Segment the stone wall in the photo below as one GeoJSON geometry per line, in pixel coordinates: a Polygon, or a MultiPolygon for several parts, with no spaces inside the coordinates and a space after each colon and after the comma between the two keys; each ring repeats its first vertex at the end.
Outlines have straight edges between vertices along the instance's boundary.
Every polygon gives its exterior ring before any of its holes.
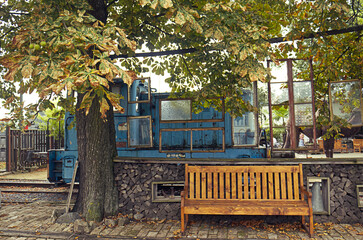
{"type": "MultiPolygon", "coordinates": [[[[151,219],[180,219],[180,203],[158,203],[152,202],[152,182],[163,181],[184,181],[184,164],[146,163],[115,163],[115,174],[119,192],[119,208],[121,213],[130,215],[136,219],[146,218],[151,219]]],[[[304,167],[304,179],[306,187],[306,180],[308,176],[323,177],[329,177],[330,181],[330,201],[331,215],[314,215],[314,222],[320,222],[363,223],[363,208],[358,208],[356,188],[356,184],[363,184],[363,165],[323,164],[306,164],[304,167]]]]}
{"type": "Polygon", "coordinates": [[[119,192],[119,208],[121,213],[131,215],[136,219],[146,218],[151,219],[180,219],[180,202],[172,203],[156,203],[152,202],[152,182],[163,181],[184,181],[184,165],[176,164],[139,164],[117,163],[115,165],[115,174],[119,192]]]}
{"type": "Polygon", "coordinates": [[[304,178],[306,182],[307,176],[322,177],[329,177],[330,181],[330,207],[331,215],[314,215],[314,222],[331,222],[352,223],[356,223],[358,222],[363,223],[363,208],[358,208],[358,203],[356,189],[356,185],[363,184],[363,165],[351,165],[333,164],[329,165],[325,164],[320,164],[316,165],[304,165],[304,178]]]}

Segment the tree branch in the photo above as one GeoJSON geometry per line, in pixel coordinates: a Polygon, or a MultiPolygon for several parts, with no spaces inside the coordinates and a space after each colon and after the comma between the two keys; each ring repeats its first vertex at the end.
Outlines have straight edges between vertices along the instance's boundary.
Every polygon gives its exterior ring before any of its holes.
{"type": "Polygon", "coordinates": [[[352,32],[358,32],[363,30],[363,25],[359,25],[357,26],[351,27],[337,30],[321,31],[323,32],[309,33],[303,34],[300,38],[294,39],[288,39],[285,37],[281,37],[268,39],[268,42],[273,43],[277,43],[289,41],[294,40],[301,40],[314,38],[322,36],[328,36],[335,35],[352,32]]]}
{"type": "MultiPolygon", "coordinates": [[[[196,52],[198,50],[195,48],[187,48],[189,49],[173,50],[166,51],[152,52],[140,53],[136,53],[133,55],[129,55],[125,54],[121,55],[111,55],[110,58],[113,59],[121,58],[138,57],[150,57],[159,56],[172,55],[190,53],[196,52]]],[[[343,33],[358,32],[363,30],[363,25],[360,25],[352,27],[336,30],[332,30],[313,33],[309,33],[305,34],[301,37],[293,40],[301,40],[314,38],[322,36],[327,36],[343,34],[343,33]]],[[[273,38],[266,40],[270,43],[278,43],[282,42],[291,41],[291,39],[287,39],[286,37],[279,37],[277,38],[273,38]]]]}
{"type": "Polygon", "coordinates": [[[136,53],[133,55],[121,54],[123,55],[111,55],[110,58],[113,59],[121,58],[138,57],[152,57],[157,56],[174,55],[179,54],[192,53],[197,51],[197,49],[195,48],[187,48],[189,49],[173,50],[164,51],[154,52],[136,53]]]}

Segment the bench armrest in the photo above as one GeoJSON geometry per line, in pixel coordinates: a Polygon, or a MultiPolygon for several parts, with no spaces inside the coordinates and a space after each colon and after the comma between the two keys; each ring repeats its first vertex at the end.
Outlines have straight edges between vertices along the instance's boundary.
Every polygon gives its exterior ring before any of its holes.
{"type": "Polygon", "coordinates": [[[181,207],[184,207],[185,193],[184,189],[183,192],[182,190],[180,195],[181,197],[181,207]]]}
{"type": "Polygon", "coordinates": [[[308,198],[312,198],[312,193],[308,191],[303,187],[301,189],[301,193],[302,193],[308,197],[308,198]]]}

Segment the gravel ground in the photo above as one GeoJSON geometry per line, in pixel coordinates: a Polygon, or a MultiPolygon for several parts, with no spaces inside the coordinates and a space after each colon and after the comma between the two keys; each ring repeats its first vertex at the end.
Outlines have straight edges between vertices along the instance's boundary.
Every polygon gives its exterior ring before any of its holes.
{"type": "MultiPolygon", "coordinates": [[[[53,202],[66,202],[68,195],[68,187],[35,188],[23,187],[2,187],[3,191],[1,193],[1,202],[20,202],[22,203],[40,201],[38,200],[53,202]],[[26,192],[22,193],[6,192],[6,190],[39,191],[34,193],[26,192]],[[40,192],[42,191],[63,192],[61,193],[52,193],[50,192],[44,193],[40,192]]],[[[7,181],[13,180],[35,182],[48,182],[47,177],[47,168],[40,168],[30,172],[26,172],[6,173],[0,176],[0,181],[7,181]]],[[[72,201],[75,201],[76,197],[76,193],[72,193],[72,201]]]]}
{"type": "MultiPolygon", "coordinates": [[[[1,202],[4,203],[8,202],[17,203],[26,203],[38,201],[55,202],[66,202],[67,200],[68,193],[28,193],[30,192],[22,193],[17,193],[1,192],[1,202]]],[[[72,197],[72,201],[75,201],[77,195],[73,194],[72,197]]]]}
{"type": "Polygon", "coordinates": [[[0,162],[0,172],[6,171],[6,163],[4,162],[0,162]]]}

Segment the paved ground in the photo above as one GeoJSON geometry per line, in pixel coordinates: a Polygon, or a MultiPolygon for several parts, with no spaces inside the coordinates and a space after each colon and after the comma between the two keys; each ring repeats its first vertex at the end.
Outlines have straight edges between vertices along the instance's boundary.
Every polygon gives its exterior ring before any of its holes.
{"type": "Polygon", "coordinates": [[[43,180],[47,180],[47,168],[38,168],[40,169],[36,169],[29,172],[28,171],[12,173],[6,172],[0,172],[0,180],[5,179],[20,179],[43,180]]]}
{"type": "MultiPolygon", "coordinates": [[[[310,239],[305,231],[299,223],[292,224],[288,223],[277,225],[271,225],[267,224],[262,221],[248,221],[232,222],[227,219],[216,222],[208,219],[192,222],[188,227],[186,236],[180,236],[180,221],[133,221],[123,226],[119,225],[113,226],[107,223],[96,224],[94,229],[88,234],[73,234],[74,225],[53,223],[51,216],[54,209],[60,209],[65,207],[62,205],[56,205],[44,202],[36,202],[29,204],[5,205],[4,203],[0,209],[0,239],[17,239],[21,240],[40,239],[279,239],[310,239]]],[[[316,234],[314,239],[319,239],[335,240],[339,239],[346,240],[356,240],[363,239],[363,226],[360,224],[353,225],[343,224],[316,224],[315,227],[316,234]]],[[[114,219],[116,223],[118,219],[114,219]]]]}

